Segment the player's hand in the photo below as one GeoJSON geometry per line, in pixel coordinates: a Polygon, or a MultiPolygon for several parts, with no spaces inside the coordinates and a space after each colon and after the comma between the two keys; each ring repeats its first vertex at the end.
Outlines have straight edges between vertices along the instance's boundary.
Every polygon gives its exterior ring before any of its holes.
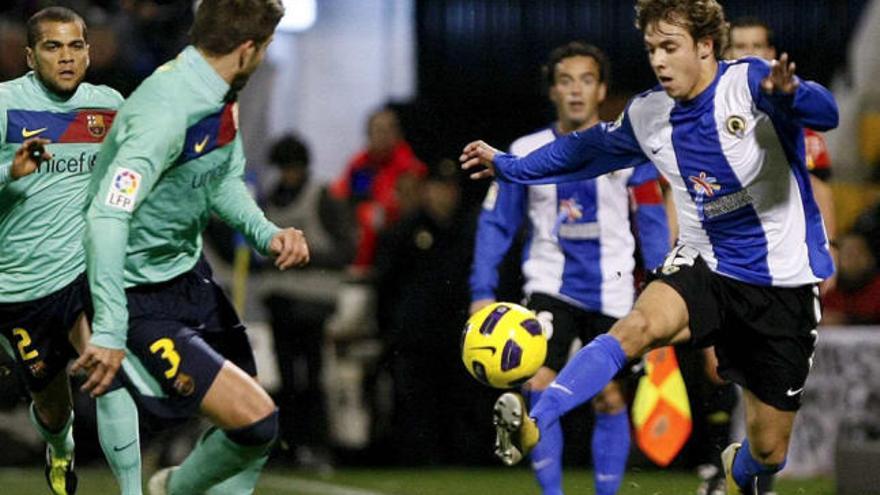
{"type": "Polygon", "coordinates": [[[100,347],[89,343],[82,354],[74,363],[71,369],[71,374],[83,371],[87,372],[88,378],[81,388],[83,392],[88,392],[92,398],[97,397],[106,392],[112,381],[118,371],[125,356],[125,350],[100,347]]]}
{"type": "Polygon", "coordinates": [[[771,60],[771,72],[761,83],[762,90],[768,94],[793,94],[799,85],[799,81],[795,77],[795,69],[796,67],[794,62],[789,62],[789,58],[787,53],[783,53],[778,60],[771,60]]]}
{"type": "Polygon", "coordinates": [[[486,169],[474,171],[470,174],[470,178],[475,180],[494,176],[494,158],[500,152],[483,141],[474,141],[465,146],[460,157],[461,166],[463,170],[470,170],[482,166],[486,169]]]}
{"type": "Polygon", "coordinates": [[[469,314],[472,315],[481,309],[495,302],[495,299],[489,298],[484,298],[486,299],[481,299],[473,301],[470,305],[469,314]]]}
{"type": "Polygon", "coordinates": [[[33,138],[24,141],[14,155],[11,170],[11,175],[14,180],[29,175],[37,170],[40,162],[50,160],[53,155],[45,150],[45,146],[51,142],[49,139],[33,138]]]}
{"type": "Polygon", "coordinates": [[[275,262],[275,266],[281,270],[285,270],[291,267],[301,267],[307,264],[310,258],[308,245],[305,237],[302,231],[294,228],[285,228],[274,235],[270,243],[269,249],[270,253],[276,257],[275,262]]]}

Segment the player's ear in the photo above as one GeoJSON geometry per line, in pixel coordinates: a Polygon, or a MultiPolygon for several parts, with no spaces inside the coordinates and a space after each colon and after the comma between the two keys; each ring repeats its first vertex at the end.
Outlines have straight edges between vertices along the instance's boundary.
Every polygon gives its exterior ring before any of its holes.
{"type": "Polygon", "coordinates": [[[714,52],[714,40],[709,36],[707,36],[702,38],[696,42],[698,57],[702,60],[709,58],[714,52]]]}
{"type": "Polygon", "coordinates": [[[773,60],[777,59],[777,52],[775,47],[771,46],[769,49],[769,57],[772,61],[773,60]]]}
{"type": "Polygon", "coordinates": [[[33,49],[30,47],[26,47],[26,59],[28,67],[32,70],[36,70],[35,63],[35,57],[33,49]]]}
{"type": "Polygon", "coordinates": [[[605,99],[607,94],[607,85],[605,82],[601,82],[600,84],[599,82],[598,93],[598,102],[600,103],[604,102],[605,99]]]}

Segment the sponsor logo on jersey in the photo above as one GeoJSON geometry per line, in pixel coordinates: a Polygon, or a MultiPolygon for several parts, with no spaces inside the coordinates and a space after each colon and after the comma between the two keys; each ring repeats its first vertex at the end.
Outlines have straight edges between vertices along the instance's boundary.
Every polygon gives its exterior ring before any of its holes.
{"type": "Polygon", "coordinates": [[[106,204],[114,208],[120,209],[125,211],[132,212],[135,205],[139,188],[141,184],[141,175],[129,169],[118,167],[111,182],[106,200],[106,204]]]}
{"type": "Polygon", "coordinates": [[[576,198],[571,198],[569,199],[561,200],[559,208],[559,216],[564,217],[562,220],[570,223],[575,222],[583,217],[583,208],[581,204],[579,204],[576,198]]]}
{"type": "Polygon", "coordinates": [[[716,191],[720,190],[721,186],[717,184],[717,180],[715,177],[709,176],[704,172],[700,172],[698,176],[689,176],[689,179],[693,184],[694,189],[699,197],[706,196],[714,196],[716,191]]]}
{"type": "Polygon", "coordinates": [[[747,125],[746,126],[746,121],[743,117],[736,115],[732,115],[726,119],[725,126],[727,132],[736,137],[741,139],[744,137],[747,125]]]}
{"type": "Polygon", "coordinates": [[[23,138],[27,139],[35,136],[42,133],[48,129],[47,127],[43,127],[38,129],[30,130],[23,126],[21,133],[23,138]]]}
{"type": "Polygon", "coordinates": [[[57,155],[50,160],[41,162],[37,165],[36,173],[66,173],[76,175],[91,172],[95,165],[97,157],[97,153],[90,153],[82,152],[77,156],[64,157],[57,155]]]}
{"type": "Polygon", "coordinates": [[[203,139],[201,141],[194,144],[194,150],[196,154],[201,154],[204,150],[208,143],[210,136],[211,135],[205,135],[203,139]]]}

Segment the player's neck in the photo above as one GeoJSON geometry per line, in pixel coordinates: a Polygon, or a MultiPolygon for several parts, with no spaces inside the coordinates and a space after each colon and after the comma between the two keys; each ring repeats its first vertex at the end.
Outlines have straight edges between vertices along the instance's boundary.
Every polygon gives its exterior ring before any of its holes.
{"type": "Polygon", "coordinates": [[[236,51],[223,55],[215,55],[207,52],[200,48],[195,47],[207,62],[227,84],[231,84],[240,69],[240,59],[239,55],[236,51]]]}
{"type": "Polygon", "coordinates": [[[561,135],[565,135],[577,131],[582,131],[596,125],[599,121],[598,114],[595,114],[583,123],[579,125],[572,122],[567,122],[561,119],[557,121],[556,128],[557,132],[561,135]]]}
{"type": "Polygon", "coordinates": [[[719,69],[719,65],[716,59],[713,56],[710,61],[701,64],[699,76],[697,82],[691,91],[682,100],[686,102],[691,100],[697,97],[711,85],[715,79],[719,69]]]}

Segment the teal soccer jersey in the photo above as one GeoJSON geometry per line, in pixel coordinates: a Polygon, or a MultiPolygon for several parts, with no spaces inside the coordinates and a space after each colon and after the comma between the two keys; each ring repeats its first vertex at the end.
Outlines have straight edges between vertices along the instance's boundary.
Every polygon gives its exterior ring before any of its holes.
{"type": "Polygon", "coordinates": [[[86,191],[101,143],[109,132],[116,110],[123,100],[119,93],[107,87],[83,83],[69,99],[63,100],[46,89],[32,71],[20,78],[0,84],[0,246],[0,303],[32,301],[61,289],[72,282],[85,268],[82,238],[84,230],[84,209],[86,205],[86,191]],[[46,138],[53,142],[46,147],[54,158],[40,164],[36,172],[13,181],[11,177],[11,164],[15,153],[25,140],[34,137],[46,138]]]}
{"type": "Polygon", "coordinates": [[[95,311],[92,344],[119,349],[125,346],[128,318],[125,288],[167,281],[194,268],[202,248],[201,234],[212,214],[216,214],[229,225],[243,233],[254,247],[265,253],[272,237],[279,229],[267,220],[250,195],[243,180],[245,159],[237,122],[237,104],[223,101],[230,87],[194,47],[188,47],[174,60],[162,66],[142,84],[121,107],[114,125],[102,147],[89,190],[90,204],[87,214],[86,242],[88,273],[95,311]]]}

